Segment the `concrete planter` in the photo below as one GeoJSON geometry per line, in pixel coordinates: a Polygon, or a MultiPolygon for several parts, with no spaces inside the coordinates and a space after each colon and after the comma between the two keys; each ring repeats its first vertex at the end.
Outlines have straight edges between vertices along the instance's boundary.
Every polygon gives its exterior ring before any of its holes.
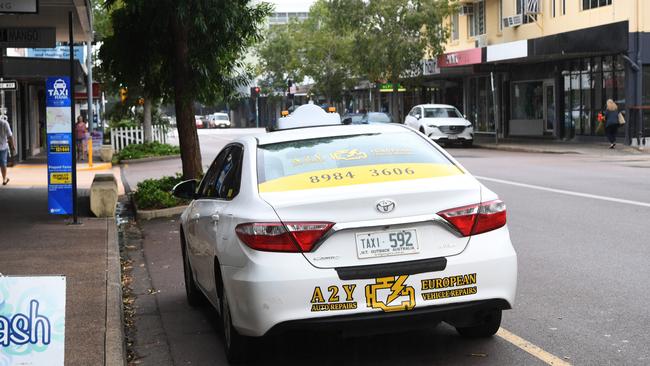
{"type": "Polygon", "coordinates": [[[100,156],[103,162],[111,162],[114,152],[114,150],[111,145],[102,145],[101,149],[100,150],[100,156]]]}

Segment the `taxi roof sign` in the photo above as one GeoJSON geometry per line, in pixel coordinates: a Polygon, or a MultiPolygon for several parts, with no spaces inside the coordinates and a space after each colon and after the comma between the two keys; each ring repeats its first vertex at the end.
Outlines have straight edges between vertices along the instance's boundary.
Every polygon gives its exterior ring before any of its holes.
{"type": "Polygon", "coordinates": [[[305,104],[297,108],[288,116],[279,118],[277,122],[277,129],[279,130],[295,128],[310,127],[330,125],[341,125],[341,116],[337,113],[327,113],[319,106],[312,104],[305,104]]]}

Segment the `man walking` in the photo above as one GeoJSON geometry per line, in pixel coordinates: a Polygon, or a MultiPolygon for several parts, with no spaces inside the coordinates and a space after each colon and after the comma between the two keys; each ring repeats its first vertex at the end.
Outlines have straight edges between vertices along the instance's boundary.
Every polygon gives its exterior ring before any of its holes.
{"type": "Polygon", "coordinates": [[[2,177],[2,186],[7,185],[9,179],[7,176],[7,166],[9,154],[11,148],[11,156],[15,156],[15,147],[12,132],[6,116],[0,114],[0,170],[2,177]]]}

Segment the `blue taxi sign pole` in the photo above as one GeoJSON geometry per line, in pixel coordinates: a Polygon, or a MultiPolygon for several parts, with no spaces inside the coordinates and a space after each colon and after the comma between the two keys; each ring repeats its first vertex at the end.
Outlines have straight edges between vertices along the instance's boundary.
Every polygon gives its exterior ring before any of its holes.
{"type": "Polygon", "coordinates": [[[78,224],[77,183],[77,159],[76,148],[77,150],[75,131],[75,104],[74,100],[75,90],[74,50],[73,27],[73,14],[70,10],[68,14],[69,30],[69,52],[70,74],[70,96],[71,100],[70,107],[71,111],[70,115],[71,123],[72,139],[73,145],[69,152],[72,154],[72,197],[73,219],[73,224],[78,224]]]}

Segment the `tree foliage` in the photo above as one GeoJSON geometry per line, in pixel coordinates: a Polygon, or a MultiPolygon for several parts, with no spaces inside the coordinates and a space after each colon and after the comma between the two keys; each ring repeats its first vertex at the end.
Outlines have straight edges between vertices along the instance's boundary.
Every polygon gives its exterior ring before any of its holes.
{"type": "Polygon", "coordinates": [[[329,99],[340,101],[343,90],[351,88],[356,81],[363,79],[373,82],[392,82],[395,89],[393,95],[397,94],[397,87],[400,80],[416,75],[423,59],[434,57],[441,53],[449,31],[444,25],[444,20],[457,6],[456,1],[440,0],[319,0],[311,7],[308,19],[300,23],[295,22],[286,27],[275,28],[259,51],[263,71],[274,80],[282,81],[290,74],[303,75],[314,81],[313,90],[329,99]]]}
{"type": "Polygon", "coordinates": [[[200,151],[192,106],[195,101],[207,104],[213,104],[234,93],[236,88],[247,83],[249,78],[243,55],[252,44],[261,40],[261,25],[271,10],[267,3],[252,5],[250,0],[106,0],[107,7],[118,5],[111,14],[113,34],[107,37],[100,52],[100,57],[106,68],[118,84],[126,84],[130,90],[140,87],[147,96],[175,102],[184,178],[198,177],[202,172],[200,151]]]}

